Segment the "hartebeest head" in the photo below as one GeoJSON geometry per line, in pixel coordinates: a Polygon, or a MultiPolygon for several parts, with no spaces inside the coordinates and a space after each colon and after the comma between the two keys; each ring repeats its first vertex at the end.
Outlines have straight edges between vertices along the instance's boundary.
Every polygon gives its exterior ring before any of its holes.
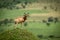
{"type": "Polygon", "coordinates": [[[26,20],[27,18],[28,16],[29,18],[29,13],[24,13],[23,19],[26,20]]]}
{"type": "Polygon", "coordinates": [[[28,17],[29,15],[29,13],[24,13],[24,16],[28,17]]]}

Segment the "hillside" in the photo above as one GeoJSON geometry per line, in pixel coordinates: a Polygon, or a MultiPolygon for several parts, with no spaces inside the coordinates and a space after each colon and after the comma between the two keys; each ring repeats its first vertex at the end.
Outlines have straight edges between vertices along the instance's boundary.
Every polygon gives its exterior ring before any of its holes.
{"type": "Polygon", "coordinates": [[[1,33],[3,34],[0,33],[0,40],[38,40],[33,34],[28,32],[25,30],[17,28],[18,29],[9,30],[5,32],[1,33]]]}

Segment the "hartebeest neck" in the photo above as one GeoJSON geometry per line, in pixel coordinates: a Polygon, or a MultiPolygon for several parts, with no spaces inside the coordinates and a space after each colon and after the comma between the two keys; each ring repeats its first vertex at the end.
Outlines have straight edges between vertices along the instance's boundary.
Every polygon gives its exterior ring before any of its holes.
{"type": "Polygon", "coordinates": [[[27,16],[25,16],[23,17],[24,21],[27,20],[27,16]]]}

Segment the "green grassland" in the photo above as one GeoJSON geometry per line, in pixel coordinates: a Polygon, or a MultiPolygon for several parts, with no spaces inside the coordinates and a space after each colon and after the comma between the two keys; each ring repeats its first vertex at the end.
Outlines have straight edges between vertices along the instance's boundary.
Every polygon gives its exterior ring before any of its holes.
{"type": "MultiPolygon", "coordinates": [[[[58,22],[55,24],[54,22],[50,23],[50,26],[47,26],[45,23],[39,22],[36,21],[36,22],[31,21],[33,22],[26,22],[29,24],[26,26],[23,25],[21,28],[21,24],[19,24],[15,27],[19,28],[28,30],[28,31],[33,33],[33,34],[37,36],[38,35],[42,35],[47,36],[51,35],[60,36],[60,30],[59,32],[60,28],[60,22],[58,22]]],[[[17,9],[12,10],[6,9],[0,9],[0,19],[3,19],[8,18],[8,19],[12,18],[13,19],[23,15],[25,11],[26,12],[29,12],[31,14],[37,13],[38,14],[43,14],[41,13],[45,14],[43,13],[49,13],[49,11],[43,10],[38,10],[40,9],[36,10],[35,9],[29,10],[21,9],[15,10],[17,9]]],[[[11,30],[15,28],[14,25],[16,24],[12,23],[8,23],[10,24],[0,26],[0,32],[5,32],[3,31],[11,30]],[[8,26],[9,25],[11,26],[8,26]]],[[[52,39],[50,40],[60,40],[58,39],[54,39],[56,38],[52,39]]],[[[40,40],[44,40],[46,39],[42,39],[40,40]]],[[[32,17],[31,19],[33,19],[32,17]]]]}
{"type": "MultiPolygon", "coordinates": [[[[23,26],[21,27],[21,24],[19,24],[16,26],[16,28],[20,28],[20,29],[27,30],[28,32],[30,32],[36,36],[38,35],[43,35],[44,37],[47,37],[47,38],[40,38],[40,40],[60,40],[60,38],[53,38],[53,39],[48,38],[49,35],[55,35],[55,36],[60,36],[60,22],[54,23],[54,22],[52,22],[50,23],[50,26],[47,26],[46,23],[41,22],[44,19],[44,20],[47,19],[47,17],[49,17],[50,15],[47,15],[47,16],[44,15],[44,16],[41,15],[40,14],[49,14],[49,13],[52,13],[53,14],[53,16],[57,16],[60,19],[60,16],[59,15],[54,15],[54,14],[59,14],[57,13],[58,11],[55,13],[55,11],[52,10],[52,9],[49,9],[49,6],[52,5],[55,7],[56,5],[54,6],[52,1],[52,4],[50,3],[50,4],[46,4],[46,5],[41,2],[41,3],[29,4],[29,5],[27,5],[28,7],[26,9],[12,9],[11,11],[10,9],[6,9],[6,8],[0,8],[0,20],[8,18],[7,19],[15,19],[15,18],[18,18],[18,17],[23,16],[25,11],[26,12],[29,13],[30,17],[28,17],[28,19],[27,19],[28,21],[27,21],[27,26],[24,26],[24,23],[23,26]],[[47,9],[44,9],[44,6],[47,6],[47,9]],[[31,6],[33,8],[29,9],[29,6],[31,6]],[[29,22],[30,20],[33,20],[31,22],[29,22]],[[38,8],[37,7],[36,5],[38,4],[38,8]],[[38,14],[34,16],[34,14],[38,14]],[[34,5],[32,6],[32,5],[34,5]],[[42,8],[40,9],[40,8],[42,8]],[[38,21],[38,20],[40,20],[38,21]],[[39,8],[39,9],[38,9],[39,8]],[[40,16],[39,16],[40,15],[40,16]],[[34,21],[35,21],[35,22],[34,21]]],[[[8,30],[12,30],[15,29],[15,24],[14,23],[8,23],[7,25],[5,25],[4,24],[0,26],[0,33],[2,33],[8,30]]],[[[32,0],[32,3],[34,0],[32,0]]],[[[23,2],[24,0],[22,0],[23,2]]],[[[31,0],[29,1],[30,2],[31,0]]],[[[37,2],[38,2],[39,0],[37,2]]],[[[26,1],[27,1],[27,0],[26,1]]],[[[59,4],[58,5],[59,5],[59,4]]],[[[20,5],[19,5],[20,6],[20,5]]],[[[59,8],[58,8],[59,9],[59,8]]],[[[59,13],[60,14],[60,13],[59,13]]],[[[60,21],[60,20],[59,21],[60,21]]]]}
{"type": "Polygon", "coordinates": [[[36,9],[28,10],[24,9],[20,9],[16,10],[17,9],[12,10],[4,9],[0,9],[0,18],[15,18],[21,16],[26,12],[30,14],[35,13],[39,13],[37,14],[42,13],[48,13],[48,11],[46,10],[42,10],[36,9]]]}
{"type": "MultiPolygon", "coordinates": [[[[48,26],[44,23],[34,22],[29,23],[29,21],[27,26],[25,26],[21,27],[21,24],[19,24],[15,27],[17,28],[23,29],[28,31],[29,32],[30,32],[35,35],[37,36],[38,35],[42,35],[48,37],[49,35],[60,36],[60,30],[59,32],[60,28],[60,22],[59,22],[55,24],[56,23],[51,23],[50,26],[48,26]]],[[[15,29],[14,23],[13,25],[13,23],[11,24],[0,26],[0,33],[2,32],[6,32],[4,31],[15,29]],[[9,25],[11,26],[8,26],[9,25]]],[[[60,38],[52,38],[54,39],[50,39],[53,40],[60,40],[60,38]]],[[[49,39],[47,38],[43,39],[45,38],[40,39],[42,40],[49,39]]]]}

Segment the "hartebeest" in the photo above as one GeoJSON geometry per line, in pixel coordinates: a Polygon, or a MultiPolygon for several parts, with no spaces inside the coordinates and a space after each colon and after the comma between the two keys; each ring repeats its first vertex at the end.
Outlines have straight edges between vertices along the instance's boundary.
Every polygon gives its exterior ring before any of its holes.
{"type": "Polygon", "coordinates": [[[17,24],[21,23],[21,27],[23,22],[24,23],[27,19],[27,18],[29,15],[29,13],[26,14],[25,12],[23,17],[21,17],[14,19],[15,24],[17,24]]]}

